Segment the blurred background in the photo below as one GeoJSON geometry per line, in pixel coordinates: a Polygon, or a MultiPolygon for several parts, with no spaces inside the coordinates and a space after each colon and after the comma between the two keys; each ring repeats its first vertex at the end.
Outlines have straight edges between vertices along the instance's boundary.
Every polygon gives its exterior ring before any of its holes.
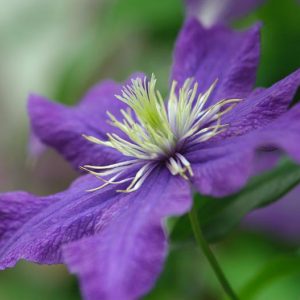
{"type": "MultiPolygon", "coordinates": [[[[69,105],[76,103],[90,86],[105,78],[111,78],[120,81],[135,71],[142,71],[148,74],[156,73],[161,91],[167,91],[169,70],[172,60],[172,51],[176,37],[184,19],[184,7],[181,0],[146,1],[136,0],[48,0],[2,0],[0,14],[0,192],[11,190],[26,190],[38,194],[54,193],[67,187],[76,174],[53,150],[45,149],[36,141],[28,143],[30,138],[26,107],[28,94],[34,92],[69,105]]],[[[234,287],[242,292],[246,282],[250,280],[253,299],[265,300],[288,299],[300,299],[300,261],[289,254],[298,250],[298,242],[287,242],[273,235],[237,228],[226,240],[215,245],[215,251],[234,287]]],[[[261,62],[256,85],[267,86],[282,78],[300,66],[300,9],[295,0],[270,0],[248,15],[234,22],[233,27],[244,28],[259,20],[263,22],[261,62]]],[[[190,242],[183,244],[172,243],[170,254],[166,267],[155,288],[145,299],[173,300],[192,299],[222,299],[222,293],[211,270],[197,249],[190,242]]],[[[0,272],[0,300],[41,299],[81,299],[76,279],[68,273],[63,266],[38,266],[20,261],[16,268],[0,272]]]]}

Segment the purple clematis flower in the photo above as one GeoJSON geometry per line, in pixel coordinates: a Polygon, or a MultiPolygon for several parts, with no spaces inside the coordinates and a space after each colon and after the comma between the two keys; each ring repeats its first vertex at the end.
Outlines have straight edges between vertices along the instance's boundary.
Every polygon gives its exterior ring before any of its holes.
{"type": "Polygon", "coordinates": [[[226,23],[241,17],[245,15],[254,9],[265,1],[263,0],[185,0],[187,8],[187,14],[197,17],[199,21],[201,21],[204,26],[210,27],[218,23],[226,23]]]}
{"type": "Polygon", "coordinates": [[[259,55],[259,25],[244,32],[235,32],[219,25],[205,30],[196,19],[189,19],[185,23],[176,43],[169,95],[164,102],[155,87],[155,78],[146,79],[145,75],[135,75],[123,85],[110,81],[105,81],[92,88],[77,106],[69,107],[49,101],[40,96],[32,95],[29,100],[29,110],[33,131],[46,144],[56,149],[76,168],[81,167],[90,174],[82,176],[74,182],[68,190],[51,196],[41,197],[22,192],[13,192],[0,195],[0,269],[11,267],[20,259],[46,264],[66,263],[71,271],[79,276],[83,294],[86,299],[136,299],[151,289],[162,268],[167,251],[167,239],[164,230],[165,217],[186,213],[192,205],[191,188],[203,194],[222,196],[238,191],[255,171],[256,156],[274,149],[284,150],[294,159],[300,163],[300,105],[287,109],[300,82],[300,69],[269,88],[260,88],[253,90],[259,55]]]}

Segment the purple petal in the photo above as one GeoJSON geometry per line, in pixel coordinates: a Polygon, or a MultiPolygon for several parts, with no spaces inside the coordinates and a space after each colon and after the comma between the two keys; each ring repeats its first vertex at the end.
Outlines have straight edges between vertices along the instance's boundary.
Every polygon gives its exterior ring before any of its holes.
{"type": "Polygon", "coordinates": [[[52,201],[53,205],[57,200],[46,199],[40,200],[42,199],[24,192],[11,192],[11,193],[0,194],[0,246],[1,258],[0,269],[10,265],[10,263],[3,263],[3,252],[10,239],[14,239],[15,233],[29,220],[44,209],[48,207],[52,201]]]}
{"type": "Polygon", "coordinates": [[[94,233],[97,220],[101,217],[101,213],[108,203],[105,198],[110,199],[112,194],[115,195],[112,191],[103,192],[103,195],[87,193],[87,189],[99,184],[99,181],[94,177],[88,175],[80,178],[66,191],[52,196],[40,197],[23,192],[15,192],[0,194],[0,269],[13,266],[19,259],[26,259],[34,262],[50,264],[55,263],[61,263],[61,245],[71,241],[94,233]]]}
{"type": "Polygon", "coordinates": [[[44,152],[46,147],[45,146],[36,135],[32,132],[31,131],[29,138],[28,148],[28,152],[29,156],[34,157],[38,157],[44,152]]]}
{"type": "Polygon", "coordinates": [[[208,27],[218,23],[226,23],[230,21],[241,17],[245,15],[250,12],[258,6],[264,2],[264,0],[185,0],[187,8],[188,15],[192,15],[198,18],[198,20],[208,27]]]}
{"type": "Polygon", "coordinates": [[[46,264],[60,263],[64,262],[62,255],[64,245],[64,256],[72,272],[78,273],[82,281],[82,287],[87,299],[132,299],[148,291],[153,284],[161,269],[167,250],[167,245],[162,226],[163,219],[169,215],[182,214],[190,208],[191,202],[190,188],[187,182],[180,178],[171,176],[167,170],[155,170],[138,192],[126,194],[116,192],[114,185],[92,193],[85,190],[99,186],[100,182],[97,178],[87,175],[80,178],[66,191],[55,195],[44,197],[39,197],[23,192],[8,193],[0,195],[0,269],[11,267],[20,259],[46,264]]]}
{"type": "Polygon", "coordinates": [[[179,87],[189,77],[194,77],[198,83],[200,92],[207,90],[212,83],[218,78],[218,81],[215,92],[211,100],[212,102],[221,100],[225,98],[245,98],[251,91],[255,83],[256,73],[259,55],[259,45],[260,33],[257,25],[245,32],[237,32],[221,26],[216,26],[210,29],[204,29],[196,19],[189,19],[186,22],[178,38],[175,49],[173,67],[171,79],[179,82],[179,87]]]}
{"type": "MultiPolygon", "coordinates": [[[[201,193],[216,196],[223,196],[235,192],[245,184],[250,175],[254,173],[256,169],[255,163],[257,160],[257,155],[263,152],[266,156],[268,151],[275,149],[284,150],[295,160],[300,162],[300,105],[297,105],[267,126],[242,136],[230,138],[226,140],[212,142],[198,150],[189,153],[187,157],[192,164],[194,172],[193,182],[196,187],[201,193]]],[[[272,150],[269,155],[273,155],[272,150]]]]}
{"type": "Polygon", "coordinates": [[[188,183],[177,177],[173,177],[164,169],[161,174],[152,177],[138,192],[123,196],[118,206],[122,204],[122,208],[115,208],[114,215],[110,212],[106,213],[106,217],[98,222],[99,234],[70,244],[64,247],[64,258],[69,266],[71,271],[79,275],[84,296],[90,300],[98,299],[109,300],[120,299],[124,300],[135,299],[148,291],[153,285],[155,280],[162,268],[163,262],[167,252],[167,245],[165,235],[162,229],[163,218],[167,216],[186,212],[190,208],[191,202],[190,190],[188,183]]]}
{"type": "MultiPolygon", "coordinates": [[[[90,135],[107,140],[106,133],[117,130],[107,123],[108,116],[105,112],[109,111],[117,117],[121,117],[120,111],[125,105],[120,101],[115,98],[115,94],[119,94],[123,85],[110,81],[105,81],[92,88],[78,105],[74,107],[70,107],[50,101],[38,95],[30,95],[28,106],[32,129],[34,132],[43,143],[54,148],[60,153],[77,168],[81,165],[88,164],[108,164],[116,161],[120,159],[120,153],[110,148],[94,144],[85,140],[82,136],[82,134],[90,135]]],[[[133,75],[136,77],[141,75],[133,75]]]]}
{"type": "Polygon", "coordinates": [[[299,244],[300,240],[300,218],[299,220],[300,212],[300,203],[299,199],[300,193],[300,185],[283,198],[273,204],[263,208],[258,209],[250,213],[245,219],[242,226],[251,229],[265,232],[269,234],[274,237],[280,238],[285,241],[299,244]]]}
{"type": "Polygon", "coordinates": [[[231,111],[223,116],[223,123],[227,123],[231,125],[221,137],[226,137],[245,134],[250,131],[267,125],[278,117],[287,110],[300,84],[300,69],[285,78],[275,84],[271,87],[266,89],[260,88],[255,90],[245,99],[240,103],[231,111]]]}

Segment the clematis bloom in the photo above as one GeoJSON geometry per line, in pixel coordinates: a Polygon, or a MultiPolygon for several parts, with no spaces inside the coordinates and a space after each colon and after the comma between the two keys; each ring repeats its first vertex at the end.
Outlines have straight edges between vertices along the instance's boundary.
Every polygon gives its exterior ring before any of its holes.
{"type": "Polygon", "coordinates": [[[77,169],[81,167],[89,173],[78,178],[66,191],[50,196],[40,197],[24,192],[13,192],[0,195],[0,269],[12,267],[20,258],[43,264],[65,263],[71,272],[79,276],[82,293],[86,299],[136,299],[150,290],[161,270],[167,253],[167,238],[164,229],[165,217],[186,213],[192,206],[192,190],[196,189],[203,194],[222,196],[238,191],[256,169],[256,155],[269,154],[271,149],[279,149],[287,153],[295,160],[300,162],[300,106],[288,107],[300,82],[299,70],[269,88],[253,89],[259,54],[259,25],[244,32],[235,32],[221,26],[204,29],[196,19],[188,19],[184,25],[176,44],[172,71],[170,92],[165,101],[155,87],[155,77],[148,79],[142,74],[133,75],[124,85],[107,80],[92,88],[77,106],[69,107],[52,102],[40,96],[32,95],[29,100],[29,112],[33,131],[47,145],[56,149],[77,169]]]}

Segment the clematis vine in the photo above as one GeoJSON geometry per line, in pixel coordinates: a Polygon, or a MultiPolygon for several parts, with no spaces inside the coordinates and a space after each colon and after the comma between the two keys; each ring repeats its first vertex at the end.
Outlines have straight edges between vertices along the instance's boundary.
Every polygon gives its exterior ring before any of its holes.
{"type": "Polygon", "coordinates": [[[163,223],[167,217],[187,213],[192,208],[192,191],[220,197],[238,191],[255,171],[256,155],[268,155],[271,149],[279,149],[300,163],[300,105],[287,109],[300,83],[300,69],[268,88],[253,89],[259,56],[259,26],[255,26],[244,32],[233,31],[220,25],[205,29],[196,19],[190,18],[185,23],[176,42],[169,94],[164,97],[156,90],[156,78],[135,73],[124,85],[111,81],[105,81],[92,88],[77,106],[69,107],[50,101],[38,95],[30,95],[28,107],[33,131],[45,144],[56,149],[76,168],[82,168],[88,173],[78,178],[66,191],[53,195],[40,197],[24,192],[11,192],[0,195],[0,269],[14,266],[20,258],[43,264],[65,263],[71,272],[78,275],[83,295],[88,300],[136,299],[150,290],[162,269],[167,252],[167,238],[163,223]]]}

